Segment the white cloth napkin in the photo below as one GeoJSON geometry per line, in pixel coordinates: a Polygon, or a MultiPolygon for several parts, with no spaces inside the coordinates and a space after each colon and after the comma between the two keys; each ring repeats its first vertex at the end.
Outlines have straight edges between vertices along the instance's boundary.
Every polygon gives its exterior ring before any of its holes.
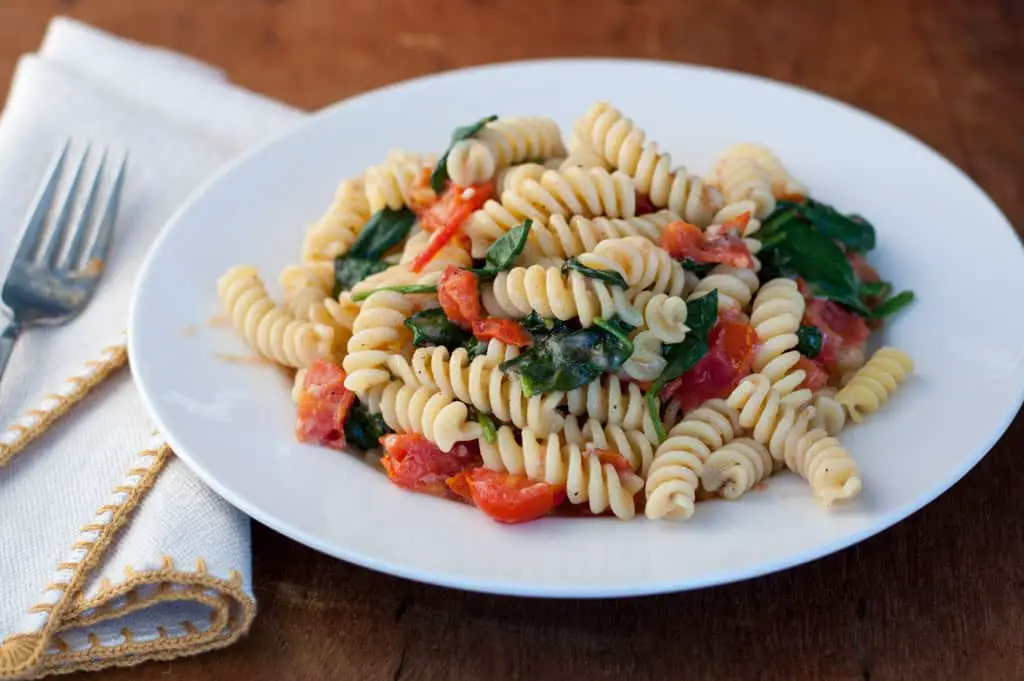
{"type": "MultiPolygon", "coordinates": [[[[247,630],[255,609],[251,586],[249,520],[209,491],[161,444],[125,369],[98,387],[38,439],[0,468],[0,679],[180,656],[228,644],[247,630]]],[[[133,281],[146,250],[170,215],[199,183],[242,151],[297,122],[302,113],[231,85],[220,71],[186,57],[124,41],[65,18],[53,20],[38,53],[22,57],[0,122],[0,273],[5,273],[36,189],[61,142],[73,136],[72,157],[86,141],[130,154],[113,249],[95,299],[80,317],[65,327],[29,330],[19,342],[0,387],[0,444],[11,441],[97,370],[85,361],[123,358],[123,335],[133,281]]]]}

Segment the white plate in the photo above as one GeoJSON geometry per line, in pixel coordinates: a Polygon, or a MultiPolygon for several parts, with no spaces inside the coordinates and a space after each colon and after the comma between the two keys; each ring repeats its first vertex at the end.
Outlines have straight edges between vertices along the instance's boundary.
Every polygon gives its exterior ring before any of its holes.
{"type": "Polygon", "coordinates": [[[1004,216],[971,180],[941,156],[893,126],[843,104],[789,86],[718,70],[637,61],[559,60],[489,66],[418,79],[348,100],[315,115],[297,129],[242,159],[203,188],[178,212],[154,247],[140,277],[130,324],[130,354],[134,375],[152,414],[178,454],[218,493],[260,522],[320,551],[361,565],[413,579],[466,589],[521,595],[590,597],[636,595],[701,587],[756,576],[824,556],[879,532],[923,506],[963,476],[999,438],[1020,406],[1024,384],[1024,317],[1012,313],[1012,297],[1024,291],[1022,247],[1004,216]],[[228,329],[202,326],[218,310],[214,279],[238,261],[253,264],[273,283],[280,268],[297,259],[304,226],[324,210],[337,182],[378,161],[392,148],[442,151],[452,128],[491,113],[550,115],[567,131],[575,117],[600,98],[608,100],[634,118],[679,161],[702,173],[726,144],[747,139],[768,144],[819,199],[868,216],[880,231],[873,263],[900,288],[913,288],[920,298],[885,331],[885,340],[912,353],[918,368],[885,408],[842,438],[859,463],[866,491],[852,506],[829,513],[818,509],[803,481],[789,474],[770,480],[766,490],[732,503],[702,503],[691,522],[547,519],[521,526],[501,526],[466,506],[401,491],[355,457],[299,444],[292,439],[293,414],[288,381],[277,370],[223,361],[217,353],[246,354],[245,345],[228,329]]]}

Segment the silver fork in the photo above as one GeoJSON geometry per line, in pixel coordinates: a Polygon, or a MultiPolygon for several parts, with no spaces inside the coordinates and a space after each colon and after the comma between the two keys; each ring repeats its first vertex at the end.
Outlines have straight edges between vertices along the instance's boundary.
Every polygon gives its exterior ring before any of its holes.
{"type": "Polygon", "coordinates": [[[3,374],[19,335],[26,328],[39,325],[59,325],[70,321],[84,309],[96,290],[109,251],[123,183],[127,158],[122,159],[101,210],[98,222],[93,219],[107,158],[104,150],[100,163],[87,187],[83,188],[81,182],[89,151],[88,145],[77,160],[64,201],[56,206],[50,231],[46,234],[47,217],[55,205],[55,198],[71,143],[69,139],[62,148],[42,184],[34,206],[29,213],[21,241],[3,286],[0,298],[12,314],[0,336],[0,379],[3,374]],[[73,226],[69,226],[73,208],[78,200],[82,201],[80,214],[73,226]]]}

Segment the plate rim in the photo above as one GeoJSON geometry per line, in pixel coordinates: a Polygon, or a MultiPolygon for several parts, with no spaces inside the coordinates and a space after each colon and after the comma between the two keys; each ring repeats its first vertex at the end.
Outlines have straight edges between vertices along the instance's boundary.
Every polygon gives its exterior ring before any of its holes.
{"type": "MultiPolygon", "coordinates": [[[[150,395],[133,372],[132,378],[146,411],[176,455],[221,498],[256,522],[316,551],[377,572],[422,583],[472,592],[534,598],[565,598],[588,599],[631,597],[681,592],[746,581],[816,561],[856,545],[907,519],[958,484],[1002,439],[1024,405],[1024,382],[1019,386],[1012,410],[1008,407],[998,427],[954,472],[928,492],[899,506],[861,531],[853,532],[782,559],[742,569],[719,571],[702,579],[660,580],[609,587],[526,584],[499,579],[460,576],[447,572],[421,570],[329,544],[267,513],[233,493],[191,456],[172,431],[166,428],[150,395]]],[[[586,57],[558,57],[501,61],[430,73],[392,82],[339,100],[306,114],[303,118],[232,159],[192,190],[164,224],[147,250],[134,280],[127,324],[127,348],[130,366],[141,362],[133,341],[139,333],[136,322],[141,305],[143,285],[164,243],[176,226],[217,184],[261,154],[348,105],[418,83],[459,77],[466,74],[522,67],[571,66],[597,67],[604,65],[664,68],[698,72],[747,80],[809,96],[867,118],[899,136],[910,139],[955,172],[967,184],[1002,218],[1024,252],[1024,239],[993,198],[958,165],[916,135],[875,114],[843,100],[799,85],[755,74],[715,66],[640,58],[586,57]]]]}

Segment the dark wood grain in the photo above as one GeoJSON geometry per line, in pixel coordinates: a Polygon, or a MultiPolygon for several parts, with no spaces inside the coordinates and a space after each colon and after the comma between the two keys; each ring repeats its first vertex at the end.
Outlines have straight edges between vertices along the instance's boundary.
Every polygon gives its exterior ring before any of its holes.
{"type": "MultiPolygon", "coordinates": [[[[939,679],[1010,681],[1024,677],[1024,467],[1018,462],[1024,442],[1024,420],[1019,419],[987,458],[950,492],[894,529],[837,555],[763,579],[684,594],[613,601],[538,601],[469,594],[405,582],[327,558],[262,528],[255,527],[255,566],[260,612],[249,638],[227,650],[179,661],[91,675],[98,679],[248,679],[469,680],[644,679],[821,681],[939,679]]],[[[240,84],[303,107],[315,108],[356,92],[405,78],[459,66],[528,57],[582,55],[650,57],[727,67],[792,82],[855,104],[912,132],[960,165],[992,196],[1015,224],[1024,225],[1024,4],[1010,0],[841,0],[833,3],[814,0],[569,0],[533,4],[522,0],[279,0],[163,0],[143,3],[132,0],[5,0],[0,3],[0,92],[20,53],[34,49],[51,14],[65,13],[135,39],[179,50],[216,63],[240,84]]]]}

